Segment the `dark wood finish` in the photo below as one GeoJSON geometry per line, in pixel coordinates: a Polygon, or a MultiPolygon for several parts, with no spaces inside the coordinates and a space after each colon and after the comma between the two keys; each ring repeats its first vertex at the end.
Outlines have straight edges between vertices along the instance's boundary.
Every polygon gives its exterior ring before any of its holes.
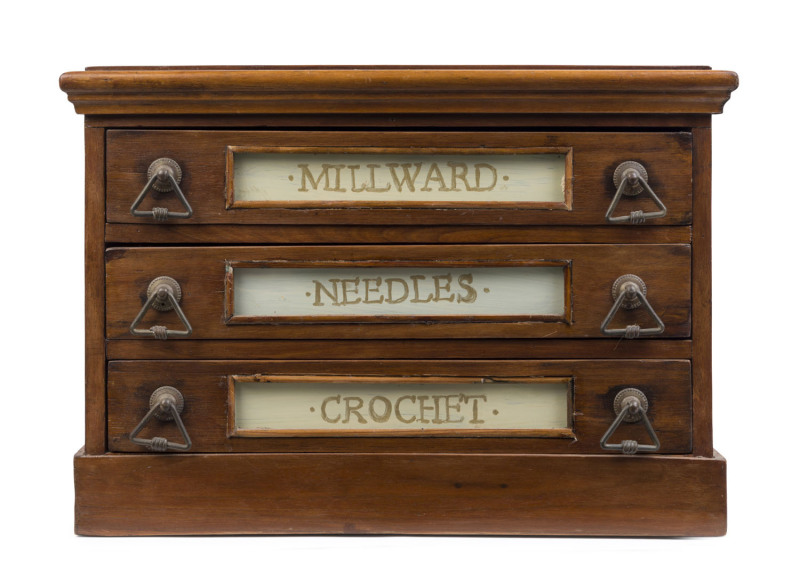
{"type": "MultiPolygon", "coordinates": [[[[400,132],[264,131],[194,131],[108,130],[107,197],[107,222],[163,226],[150,218],[132,216],[129,211],[132,203],[147,182],[147,168],[158,157],[169,157],[180,163],[183,174],[181,187],[194,211],[192,218],[170,220],[170,225],[221,224],[408,225],[550,225],[606,225],[605,214],[614,196],[613,171],[622,161],[633,160],[642,163],[647,170],[650,185],[668,207],[667,217],[649,220],[644,226],[687,224],[691,221],[691,134],[687,132],[637,133],[616,133],[400,132]],[[306,208],[226,209],[226,163],[228,146],[290,148],[313,146],[323,148],[371,147],[378,151],[385,148],[497,148],[500,152],[510,147],[573,148],[572,210],[493,208],[396,207],[368,208],[364,207],[306,208]]],[[[656,209],[652,200],[643,196],[622,200],[617,214],[637,209],[648,211],[656,209]]],[[[155,205],[183,210],[173,193],[166,193],[161,197],[151,197],[139,208],[148,209],[155,205]]]]}
{"type": "Polygon", "coordinates": [[[708,536],[726,534],[726,461],[717,454],[712,458],[681,456],[502,455],[406,454],[190,454],[151,456],[124,454],[88,456],[80,452],[75,459],[76,503],[76,533],[87,535],[284,534],[406,534],[708,536]]]}
{"type": "Polygon", "coordinates": [[[546,226],[534,227],[512,226],[472,226],[466,227],[444,226],[411,227],[407,226],[277,225],[170,225],[106,224],[106,242],[111,243],[162,244],[272,244],[281,245],[304,244],[465,244],[554,243],[625,243],[631,244],[664,243],[691,243],[691,226],[630,226],[626,225],[604,226],[546,226]]]}
{"type": "Polygon", "coordinates": [[[203,340],[179,339],[160,341],[146,339],[134,340],[109,340],[107,344],[108,359],[114,360],[163,359],[219,359],[246,360],[255,357],[262,359],[338,359],[345,357],[352,359],[466,358],[477,359],[643,359],[650,358],[673,359],[690,359],[692,355],[692,341],[676,339],[639,339],[635,340],[615,339],[506,339],[498,340],[449,338],[420,340],[406,339],[400,343],[396,340],[326,340],[324,344],[317,340],[203,340]]]}
{"type": "MultiPolygon", "coordinates": [[[[130,324],[145,302],[148,283],[157,276],[168,275],[179,281],[184,294],[181,306],[193,327],[192,339],[303,338],[309,339],[378,338],[476,338],[603,337],[599,327],[612,305],[611,286],[618,277],[627,273],[637,274],[646,282],[648,299],[666,324],[666,332],[659,337],[687,337],[690,333],[690,248],[686,245],[553,245],[540,246],[505,245],[501,246],[406,246],[400,252],[390,247],[194,247],[109,249],[106,257],[107,305],[107,337],[112,338],[137,338],[129,332],[130,324]],[[230,261],[271,261],[284,266],[347,266],[353,260],[354,265],[401,266],[433,261],[436,266],[496,265],[537,260],[570,261],[572,322],[507,322],[494,322],[480,317],[473,323],[422,322],[412,317],[407,324],[383,324],[376,318],[365,324],[320,324],[225,324],[226,268],[230,261]]],[[[630,311],[620,311],[611,325],[639,323],[644,326],[653,322],[642,308],[630,311]]],[[[143,323],[147,328],[153,320],[170,328],[181,328],[176,313],[150,310],[143,323]]]]}
{"type": "Polygon", "coordinates": [[[85,128],[85,224],[86,228],[85,247],[85,339],[86,343],[85,358],[85,428],[86,436],[85,449],[87,454],[100,454],[106,451],[106,435],[105,334],[105,308],[102,302],[105,298],[104,255],[105,129],[85,128]]]}
{"type": "Polygon", "coordinates": [[[702,69],[616,69],[448,68],[376,68],[322,68],[301,70],[288,68],[238,69],[109,69],[67,73],[61,76],[60,84],[79,114],[143,114],[330,113],[546,113],[707,113],[719,113],[739,82],[735,73],[702,69]]]}
{"type": "Polygon", "coordinates": [[[695,130],[699,146],[694,150],[693,165],[693,177],[695,188],[693,209],[698,222],[694,227],[692,270],[693,278],[692,285],[693,313],[692,336],[694,344],[694,398],[693,402],[694,414],[694,455],[710,457],[713,451],[712,430],[712,366],[711,353],[712,349],[711,326],[712,321],[711,302],[711,220],[711,130],[703,128],[695,130]]]}
{"type": "MultiPolygon", "coordinates": [[[[321,533],[548,535],[724,535],[726,524],[726,461],[713,450],[711,411],[711,113],[719,113],[739,81],[736,74],[703,68],[474,66],[272,67],[97,68],[62,75],[61,85],[86,121],[86,447],[75,457],[76,533],[90,535],[321,533]],[[475,262],[488,254],[494,262],[520,258],[573,258],[571,300],[573,323],[224,325],[224,262],[276,258],[302,261],[369,259],[433,260],[451,255],[475,262]],[[378,208],[364,209],[225,209],[225,149],[227,145],[426,147],[570,147],[574,154],[572,210],[378,208]],[[268,372],[290,375],[433,376],[482,375],[575,377],[573,437],[227,437],[228,375],[268,372]],[[145,413],[151,390],[167,382],[179,387],[187,397],[185,417],[197,453],[150,454],[129,442],[126,436],[145,413]],[[624,456],[598,450],[599,437],[613,418],[611,401],[618,388],[642,387],[651,399],[651,416],[665,448],[655,455],[624,456]],[[599,337],[599,325],[611,304],[610,284],[627,271],[646,280],[649,298],[667,324],[666,338],[628,340],[599,337]],[[142,304],[149,279],[161,274],[174,275],[184,288],[184,308],[197,329],[193,338],[161,341],[129,337],[128,326],[142,304]],[[184,188],[196,212],[191,220],[157,223],[128,214],[151,160],[173,155],[185,170],[184,188]],[[668,207],[668,217],[638,225],[607,225],[603,216],[613,196],[612,171],[624,159],[644,162],[653,187],[668,207]]],[[[641,426],[623,424],[616,436],[646,441],[641,426]]],[[[651,207],[642,197],[621,202],[618,213],[651,207]]],[[[145,429],[179,439],[173,424],[152,425],[145,429]]]]}
{"type": "MultiPolygon", "coordinates": [[[[128,441],[127,436],[148,411],[150,394],[161,385],[172,385],[182,392],[186,403],[182,418],[193,441],[192,452],[301,452],[516,453],[585,453],[615,455],[600,448],[599,441],[614,419],[613,401],[618,391],[631,386],[644,391],[650,403],[649,417],[662,443],[662,453],[690,453],[691,447],[691,375],[688,361],[425,361],[262,361],[258,362],[144,361],[110,362],[108,375],[109,449],[113,451],[143,452],[147,450],[128,441]],[[518,437],[433,437],[268,437],[258,438],[228,437],[228,375],[440,376],[503,377],[536,376],[573,378],[573,438],[518,437]]],[[[612,439],[635,439],[642,443],[650,443],[642,424],[623,424],[612,439]]],[[[155,422],[140,437],[163,436],[178,442],[181,436],[174,424],[155,422]]]]}
{"type": "Polygon", "coordinates": [[[268,114],[248,115],[161,115],[157,116],[135,115],[86,115],[87,124],[93,127],[134,129],[139,128],[210,128],[219,127],[228,129],[241,128],[280,129],[344,128],[348,129],[361,128],[412,129],[451,128],[472,129],[476,127],[497,128],[512,131],[531,128],[564,131],[592,128],[599,128],[619,130],[686,129],[694,127],[711,127],[711,116],[706,114],[643,114],[634,116],[621,114],[592,115],[588,114],[489,114],[485,113],[465,114],[345,114],[339,115],[309,114],[295,115],[291,114],[273,115],[268,114]]]}

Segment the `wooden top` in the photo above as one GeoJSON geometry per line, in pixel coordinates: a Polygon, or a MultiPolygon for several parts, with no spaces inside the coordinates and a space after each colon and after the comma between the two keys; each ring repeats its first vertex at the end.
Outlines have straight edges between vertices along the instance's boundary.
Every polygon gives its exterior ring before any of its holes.
{"type": "Polygon", "coordinates": [[[505,66],[485,67],[454,66],[440,67],[392,67],[150,67],[90,68],[82,72],[67,72],[60,77],[60,86],[80,114],[143,115],[182,114],[407,114],[436,113],[625,114],[701,114],[720,113],[731,92],[739,85],[736,73],[699,67],[648,68],[644,67],[542,67],[505,66]]]}

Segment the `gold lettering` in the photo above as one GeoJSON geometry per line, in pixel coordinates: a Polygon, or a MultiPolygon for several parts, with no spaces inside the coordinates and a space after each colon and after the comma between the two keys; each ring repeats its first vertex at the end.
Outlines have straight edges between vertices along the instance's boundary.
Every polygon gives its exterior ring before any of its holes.
{"type": "Polygon", "coordinates": [[[454,410],[460,413],[460,405],[457,401],[455,404],[450,404],[450,400],[453,399],[459,400],[460,395],[456,394],[445,396],[445,408],[446,416],[445,423],[458,423],[463,422],[464,418],[463,416],[456,420],[450,417],[450,410],[454,410]]]}
{"type": "Polygon", "coordinates": [[[333,306],[340,306],[343,304],[338,302],[338,287],[339,279],[329,279],[330,282],[333,288],[333,294],[319,281],[315,280],[311,281],[315,284],[315,301],[312,306],[324,306],[324,304],[321,300],[321,293],[324,292],[333,302],[333,306]]]}
{"type": "Polygon", "coordinates": [[[487,163],[479,163],[474,165],[475,171],[476,185],[473,191],[477,191],[479,192],[492,190],[495,186],[497,181],[497,170],[491,165],[487,163]],[[490,184],[482,188],[480,184],[481,178],[481,168],[485,168],[491,171],[493,178],[491,184],[490,184]]]}
{"type": "Polygon", "coordinates": [[[347,295],[350,294],[358,295],[358,285],[360,281],[359,276],[354,279],[341,279],[342,287],[342,301],[341,305],[348,305],[357,304],[361,302],[361,297],[359,297],[354,300],[348,300],[347,295]],[[352,283],[355,288],[355,291],[348,291],[348,283],[352,283]]]}
{"type": "Polygon", "coordinates": [[[391,184],[387,184],[385,188],[377,188],[375,181],[375,169],[382,167],[377,164],[367,164],[366,166],[370,171],[370,186],[365,188],[365,191],[370,192],[387,192],[391,188],[391,184]]]}
{"type": "Polygon", "coordinates": [[[423,188],[421,188],[421,191],[429,191],[433,190],[427,185],[433,181],[438,181],[440,185],[438,191],[448,191],[450,190],[446,185],[445,181],[438,164],[434,162],[430,167],[423,188]]]}
{"type": "Polygon", "coordinates": [[[416,402],[416,396],[412,395],[405,395],[398,398],[395,404],[395,409],[394,409],[396,418],[401,422],[407,424],[413,423],[417,419],[415,415],[409,418],[403,416],[400,410],[401,406],[401,402],[405,400],[410,400],[412,404],[416,402]]]}
{"type": "Polygon", "coordinates": [[[348,169],[350,169],[351,175],[351,191],[356,193],[364,191],[366,188],[366,183],[362,183],[361,187],[356,188],[356,175],[355,171],[360,169],[360,165],[347,165],[348,169]]]}
{"type": "Polygon", "coordinates": [[[459,293],[457,300],[458,303],[473,303],[477,298],[477,291],[469,285],[473,282],[473,278],[472,274],[459,275],[458,280],[459,285],[467,292],[466,296],[459,293]]]}
{"type": "MultiPolygon", "coordinates": [[[[318,175],[313,175],[311,164],[297,164],[300,174],[301,184],[297,191],[321,190],[343,193],[349,191],[356,193],[367,192],[382,193],[390,191],[394,187],[399,193],[405,189],[410,192],[417,192],[416,182],[421,173],[424,162],[405,163],[365,164],[368,173],[368,182],[358,182],[358,175],[362,165],[330,164],[321,163],[318,175]],[[376,181],[376,170],[380,170],[388,168],[392,180],[381,187],[376,181]],[[349,170],[349,188],[343,187],[342,172],[345,168],[349,170]]],[[[450,188],[441,169],[437,162],[431,162],[427,168],[423,186],[418,190],[427,192],[434,191],[432,184],[438,184],[438,191],[471,191],[482,192],[494,190],[498,179],[497,169],[489,163],[477,163],[473,165],[475,183],[473,187],[469,180],[470,165],[465,162],[447,161],[450,172],[450,188]]]]}
{"type": "Polygon", "coordinates": [[[444,420],[440,418],[440,400],[446,397],[443,395],[434,395],[432,397],[434,401],[434,412],[435,410],[434,419],[431,421],[435,424],[440,424],[444,423],[444,420]]]}
{"type": "Polygon", "coordinates": [[[422,163],[417,163],[413,164],[416,169],[413,176],[410,175],[409,168],[413,165],[409,163],[400,164],[394,163],[386,163],[387,167],[389,167],[391,175],[398,192],[402,192],[403,184],[406,184],[411,192],[415,191],[414,183],[421,169],[422,163]],[[403,171],[403,179],[398,179],[396,171],[397,167],[402,167],[403,171]]]}
{"type": "Polygon", "coordinates": [[[467,181],[467,174],[468,168],[465,162],[448,162],[448,165],[451,169],[451,191],[459,191],[456,180],[459,179],[463,182],[466,190],[470,191],[474,189],[467,181]]]}
{"type": "Polygon", "coordinates": [[[479,404],[478,400],[481,399],[485,402],[487,401],[486,395],[465,395],[463,394],[459,396],[460,401],[461,401],[468,405],[470,401],[472,401],[473,407],[473,418],[468,422],[471,424],[482,424],[486,422],[479,418],[478,405],[479,404]]]}
{"type": "Polygon", "coordinates": [[[387,285],[387,295],[386,302],[390,304],[398,304],[406,300],[409,294],[409,289],[408,285],[405,280],[398,278],[390,278],[385,280],[385,284],[387,285]],[[397,299],[393,298],[393,283],[401,283],[404,289],[404,293],[401,297],[397,299]]]}
{"type": "Polygon", "coordinates": [[[379,304],[384,302],[384,297],[382,294],[379,299],[375,300],[370,300],[369,296],[370,292],[379,292],[379,288],[382,281],[381,276],[376,278],[367,278],[363,279],[365,290],[365,296],[363,302],[367,304],[379,304]],[[369,284],[371,281],[375,282],[376,286],[375,288],[370,288],[369,284]]]}
{"type": "Polygon", "coordinates": [[[327,164],[322,165],[325,175],[325,185],[324,190],[344,193],[347,189],[340,187],[341,177],[341,170],[347,166],[341,164],[339,165],[327,164]],[[330,171],[335,169],[335,187],[330,187],[330,171]]]}
{"type": "Polygon", "coordinates": [[[425,412],[428,411],[434,410],[434,406],[424,406],[425,401],[429,399],[429,396],[418,396],[419,405],[420,409],[419,422],[422,423],[430,423],[430,420],[425,419],[425,412]]]}
{"type": "Polygon", "coordinates": [[[316,190],[326,172],[325,167],[315,180],[309,168],[309,164],[298,164],[297,167],[301,169],[301,186],[297,191],[305,192],[309,191],[306,184],[306,179],[310,180],[313,189],[316,190]]]}
{"type": "Polygon", "coordinates": [[[388,399],[382,396],[374,396],[369,403],[369,413],[373,421],[380,423],[386,422],[390,418],[392,411],[392,404],[388,399]],[[384,404],[384,413],[379,416],[375,410],[374,403],[379,400],[384,404]]]}
{"type": "Polygon", "coordinates": [[[358,411],[363,405],[363,400],[359,397],[345,397],[345,417],[342,423],[349,423],[351,414],[354,414],[360,424],[367,424],[366,420],[358,411]],[[357,404],[358,405],[351,405],[351,401],[357,404]]]}
{"type": "Polygon", "coordinates": [[[329,402],[334,401],[337,403],[340,403],[341,395],[336,395],[325,398],[322,403],[320,409],[321,415],[324,421],[330,423],[334,423],[338,422],[342,415],[337,415],[336,418],[331,418],[327,415],[326,408],[329,402]]]}
{"type": "Polygon", "coordinates": [[[450,273],[446,275],[432,276],[434,283],[434,289],[435,293],[433,298],[434,302],[438,302],[441,300],[445,300],[451,302],[455,299],[455,294],[450,294],[450,297],[442,298],[440,295],[441,291],[445,291],[450,292],[450,285],[452,281],[452,277],[450,273]],[[442,280],[446,280],[445,285],[441,285],[440,282],[442,280]]]}
{"type": "Polygon", "coordinates": [[[414,298],[409,302],[414,303],[425,303],[429,302],[433,297],[432,293],[424,300],[419,299],[419,286],[418,281],[427,278],[423,275],[413,275],[410,277],[413,282],[414,290],[414,298]]]}

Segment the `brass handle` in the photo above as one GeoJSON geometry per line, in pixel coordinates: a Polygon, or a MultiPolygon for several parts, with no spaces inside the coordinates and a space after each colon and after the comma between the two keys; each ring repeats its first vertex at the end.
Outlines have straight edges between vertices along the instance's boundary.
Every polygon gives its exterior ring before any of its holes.
{"type": "Polygon", "coordinates": [[[181,393],[176,388],[169,386],[162,386],[154,391],[150,398],[150,408],[148,412],[131,433],[129,438],[135,444],[147,447],[152,451],[163,452],[169,450],[186,451],[191,448],[191,440],[180,416],[184,406],[184,399],[181,393]],[[174,421],[184,440],[183,444],[169,441],[162,437],[155,437],[148,439],[137,438],[137,436],[153,417],[163,421],[174,421]]]}
{"type": "Polygon", "coordinates": [[[170,277],[163,276],[155,279],[149,284],[147,291],[147,300],[130,326],[130,332],[135,335],[150,336],[160,340],[166,340],[169,336],[178,337],[187,337],[191,335],[192,328],[179,304],[182,295],[179,283],[170,277]],[[162,312],[174,310],[186,329],[182,331],[168,329],[163,326],[154,325],[148,329],[141,329],[137,328],[147,312],[151,307],[162,312]]]}
{"type": "Polygon", "coordinates": [[[644,166],[637,162],[631,161],[626,161],[617,166],[613,176],[614,184],[617,190],[605,216],[607,223],[625,223],[640,224],[649,219],[666,217],[667,208],[648,184],[648,176],[644,166]],[[628,196],[638,196],[643,190],[650,197],[660,210],[651,212],[638,211],[631,211],[630,215],[613,217],[612,215],[623,195],[628,196]]]}
{"type": "Polygon", "coordinates": [[[628,339],[638,338],[640,336],[651,336],[663,333],[665,329],[665,325],[646,298],[646,286],[643,280],[636,275],[628,274],[618,278],[612,286],[612,296],[614,300],[614,304],[602,323],[601,328],[603,334],[610,336],[623,336],[628,339]],[[609,324],[620,308],[633,309],[643,306],[648,313],[656,322],[657,327],[642,328],[637,324],[628,325],[624,328],[608,328],[609,324]]]}
{"type": "Polygon", "coordinates": [[[181,189],[179,184],[182,178],[182,173],[179,164],[170,158],[159,158],[152,162],[148,169],[148,181],[132,205],[130,211],[133,216],[140,217],[152,216],[157,222],[163,222],[171,218],[177,218],[184,219],[192,216],[193,211],[181,189]],[[164,193],[173,191],[185,208],[185,212],[175,212],[163,207],[156,207],[148,211],[141,211],[137,209],[151,189],[164,193]]]}
{"type": "Polygon", "coordinates": [[[648,402],[644,393],[634,388],[627,388],[617,394],[614,401],[614,409],[617,416],[603,436],[600,441],[601,448],[605,450],[620,451],[624,454],[631,455],[641,452],[657,452],[660,448],[660,442],[646,413],[648,409],[648,402]],[[635,440],[623,440],[617,444],[611,444],[607,442],[623,421],[630,423],[642,422],[653,443],[651,445],[645,444],[640,444],[635,440]]]}

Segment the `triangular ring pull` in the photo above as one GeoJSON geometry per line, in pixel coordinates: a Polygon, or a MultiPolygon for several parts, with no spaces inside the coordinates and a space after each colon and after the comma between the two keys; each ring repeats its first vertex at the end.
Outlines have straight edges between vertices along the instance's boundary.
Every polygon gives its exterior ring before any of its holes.
{"type": "Polygon", "coordinates": [[[181,393],[176,388],[169,386],[162,386],[154,391],[150,398],[150,409],[144,417],[130,434],[129,438],[135,444],[148,447],[151,451],[162,452],[169,450],[188,451],[193,445],[180,415],[184,406],[184,399],[181,393]],[[138,435],[153,417],[165,421],[174,421],[183,438],[184,443],[171,442],[162,437],[155,437],[148,439],[137,438],[138,435]]]}
{"type": "Polygon", "coordinates": [[[612,295],[614,299],[614,304],[602,323],[601,328],[603,334],[610,336],[622,336],[628,339],[637,338],[641,336],[649,336],[658,335],[664,332],[666,326],[645,297],[647,290],[644,281],[636,275],[628,274],[619,277],[612,287],[612,295]],[[628,325],[624,328],[609,328],[608,326],[620,308],[629,309],[634,309],[642,306],[655,321],[658,326],[647,328],[642,328],[637,324],[628,325]]]}
{"type": "Polygon", "coordinates": [[[163,276],[155,278],[149,285],[147,291],[148,298],[130,326],[131,334],[142,336],[151,336],[159,340],[165,340],[169,337],[189,337],[192,333],[192,328],[179,303],[181,299],[181,290],[177,281],[170,277],[163,276]],[[141,329],[137,328],[147,312],[151,307],[159,311],[164,312],[171,310],[175,311],[185,328],[181,331],[168,329],[163,326],[154,325],[148,329],[141,329]]]}
{"type": "Polygon", "coordinates": [[[620,164],[615,170],[613,178],[617,190],[605,216],[606,221],[610,223],[623,223],[640,224],[649,219],[666,217],[667,208],[648,184],[648,176],[644,166],[637,162],[627,161],[620,164]],[[658,207],[658,211],[646,212],[640,210],[631,211],[630,215],[620,216],[612,216],[623,195],[632,196],[640,194],[643,190],[658,207]]]}
{"type": "Polygon", "coordinates": [[[660,442],[646,414],[649,406],[646,396],[640,390],[633,388],[627,388],[617,394],[614,401],[614,409],[617,416],[599,442],[603,450],[619,451],[627,455],[631,455],[641,452],[657,452],[660,448],[660,442]],[[623,421],[629,423],[635,423],[641,421],[653,443],[649,444],[640,444],[635,440],[623,440],[617,444],[610,444],[608,441],[623,421]]]}
{"type": "Polygon", "coordinates": [[[170,218],[177,218],[184,219],[192,216],[193,211],[181,189],[179,184],[182,178],[182,172],[178,163],[169,158],[159,158],[152,162],[148,169],[148,181],[130,208],[130,213],[137,217],[145,217],[152,216],[157,222],[163,222],[170,218]],[[170,211],[164,207],[156,207],[148,211],[138,211],[139,206],[151,190],[163,193],[173,191],[185,209],[185,212],[178,212],[170,211]]]}

